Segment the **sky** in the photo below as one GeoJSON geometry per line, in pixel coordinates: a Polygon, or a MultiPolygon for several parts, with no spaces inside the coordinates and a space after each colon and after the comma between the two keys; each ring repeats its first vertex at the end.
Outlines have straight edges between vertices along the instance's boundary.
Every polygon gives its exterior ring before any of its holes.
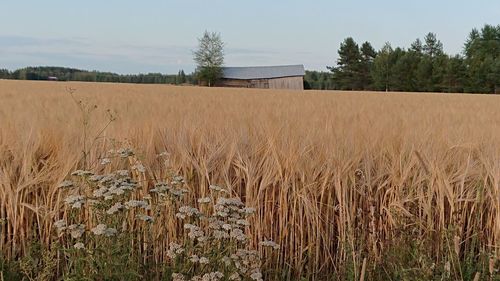
{"type": "Polygon", "coordinates": [[[473,27],[480,28],[485,24],[500,25],[500,0],[425,0],[415,1],[393,0],[356,0],[352,1],[302,0],[156,0],[133,1],[129,0],[93,0],[79,1],[57,0],[30,0],[0,1],[0,68],[15,69],[28,66],[62,66],[92,70],[109,71],[123,74],[157,72],[175,74],[181,69],[190,72],[196,67],[191,55],[197,46],[197,40],[205,30],[219,32],[225,44],[225,66],[245,66],[303,64],[309,70],[326,70],[326,66],[335,65],[339,44],[347,37],[352,37],[360,44],[367,40],[378,50],[387,41],[394,46],[407,47],[417,38],[422,38],[429,32],[434,32],[444,45],[445,52],[452,54],[460,53],[467,36],[473,27]]]}

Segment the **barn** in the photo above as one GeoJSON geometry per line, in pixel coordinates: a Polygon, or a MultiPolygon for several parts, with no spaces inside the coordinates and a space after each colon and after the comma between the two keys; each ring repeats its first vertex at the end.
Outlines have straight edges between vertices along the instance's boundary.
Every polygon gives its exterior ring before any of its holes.
{"type": "Polygon", "coordinates": [[[224,67],[222,79],[219,81],[218,86],[227,87],[260,88],[269,89],[284,89],[303,90],[303,79],[305,74],[304,65],[283,65],[281,66],[267,66],[245,67],[224,67]]]}

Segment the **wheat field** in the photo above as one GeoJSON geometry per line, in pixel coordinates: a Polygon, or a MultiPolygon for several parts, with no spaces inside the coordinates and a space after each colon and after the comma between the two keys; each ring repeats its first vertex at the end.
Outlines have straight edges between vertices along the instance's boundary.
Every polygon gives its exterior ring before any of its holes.
{"type": "MultiPolygon", "coordinates": [[[[455,264],[487,254],[490,270],[497,267],[500,243],[500,96],[443,94],[288,91],[94,83],[0,81],[0,217],[7,221],[0,231],[0,251],[8,260],[20,257],[33,238],[49,245],[53,238],[53,221],[65,209],[57,185],[73,170],[81,165],[83,140],[82,117],[66,88],[73,88],[75,98],[98,107],[90,113],[88,137],[96,136],[107,123],[107,109],[117,117],[90,146],[89,162],[93,162],[111,146],[113,139],[133,146],[144,165],[155,171],[158,153],[168,151],[172,167],[187,178],[191,197],[206,194],[209,184],[226,185],[248,205],[257,209],[250,232],[255,241],[269,238],[282,244],[280,252],[272,256],[267,268],[289,268],[292,275],[313,277],[352,269],[358,281],[363,262],[372,268],[389,260],[388,253],[399,246],[421,241],[420,254],[436,264],[451,264],[451,270],[458,270],[455,264]]],[[[179,226],[174,221],[164,220],[165,229],[155,229],[174,233],[179,226]]],[[[165,256],[159,251],[155,257],[161,261],[165,256]]]]}

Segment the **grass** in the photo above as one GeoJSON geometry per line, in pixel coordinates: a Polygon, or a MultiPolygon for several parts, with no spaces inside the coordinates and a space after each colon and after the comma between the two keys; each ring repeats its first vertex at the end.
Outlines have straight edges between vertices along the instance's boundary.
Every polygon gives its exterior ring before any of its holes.
{"type": "MultiPolygon", "coordinates": [[[[498,278],[500,246],[500,117],[498,113],[499,96],[392,93],[299,92],[144,85],[0,81],[0,218],[7,219],[0,227],[0,249],[5,260],[16,260],[28,253],[33,239],[48,247],[54,239],[54,220],[66,212],[62,196],[57,186],[74,169],[82,166],[83,135],[81,114],[66,91],[67,87],[76,88],[75,96],[98,107],[92,112],[86,136],[101,136],[94,142],[87,143],[89,163],[96,163],[116,140],[134,147],[140,160],[150,170],[143,180],[151,181],[165,174],[156,155],[164,151],[170,153],[170,165],[187,179],[188,200],[208,196],[210,184],[222,184],[257,210],[250,220],[253,227],[249,231],[254,245],[268,237],[282,245],[279,254],[265,256],[264,269],[286,280],[301,276],[306,279],[360,280],[362,274],[365,280],[472,280],[479,274],[482,278],[498,278]],[[98,134],[108,121],[107,109],[117,118],[103,133],[98,134]]],[[[159,249],[173,239],[180,225],[165,216],[162,228],[152,229],[156,233],[168,232],[163,241],[157,241],[159,249]]],[[[166,248],[153,253],[157,262],[166,260],[166,248]]]]}

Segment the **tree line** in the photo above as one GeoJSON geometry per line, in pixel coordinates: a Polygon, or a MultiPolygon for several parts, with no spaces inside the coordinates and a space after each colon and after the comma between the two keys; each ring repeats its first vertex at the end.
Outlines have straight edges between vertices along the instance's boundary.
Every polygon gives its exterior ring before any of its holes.
{"type": "Polygon", "coordinates": [[[408,49],[400,47],[393,48],[390,43],[386,43],[380,50],[376,51],[369,42],[363,42],[360,47],[353,38],[349,37],[342,42],[338,51],[339,57],[335,66],[327,67],[330,72],[324,72],[310,71],[306,72],[305,81],[306,88],[317,89],[360,90],[395,91],[430,92],[500,93],[500,26],[485,25],[481,30],[473,29],[465,41],[463,54],[449,55],[443,52],[443,45],[434,33],[428,33],[423,40],[416,39],[408,49]]]}
{"type": "MultiPolygon", "coordinates": [[[[362,90],[424,92],[459,92],[482,93],[500,93],[500,26],[486,25],[481,29],[473,29],[466,39],[462,53],[455,55],[446,54],[443,50],[443,45],[434,33],[428,33],[423,40],[417,38],[408,48],[394,47],[387,43],[377,52],[369,42],[365,42],[360,45],[351,37],[346,38],[340,45],[338,52],[339,57],[334,66],[327,67],[327,71],[306,71],[304,81],[304,89],[337,90],[362,90]]],[[[109,72],[89,71],[59,67],[29,67],[11,71],[0,69],[0,79],[39,80],[46,80],[50,77],[56,77],[59,81],[115,82],[122,83],[197,84],[199,80],[210,86],[215,85],[217,80],[221,78],[224,59],[223,43],[220,34],[206,31],[199,40],[199,48],[193,53],[197,67],[194,73],[186,75],[182,69],[175,75],[156,73],[124,75],[109,72]]]]}
{"type": "Polygon", "coordinates": [[[179,71],[177,75],[171,75],[158,73],[138,74],[129,74],[125,75],[108,72],[89,71],[71,68],[59,67],[27,67],[10,72],[12,71],[4,69],[0,69],[0,79],[33,80],[49,80],[49,77],[55,77],[60,81],[74,81],[97,82],[130,83],[164,84],[192,84],[196,82],[196,78],[191,74],[187,74],[182,70],[179,71]]]}

